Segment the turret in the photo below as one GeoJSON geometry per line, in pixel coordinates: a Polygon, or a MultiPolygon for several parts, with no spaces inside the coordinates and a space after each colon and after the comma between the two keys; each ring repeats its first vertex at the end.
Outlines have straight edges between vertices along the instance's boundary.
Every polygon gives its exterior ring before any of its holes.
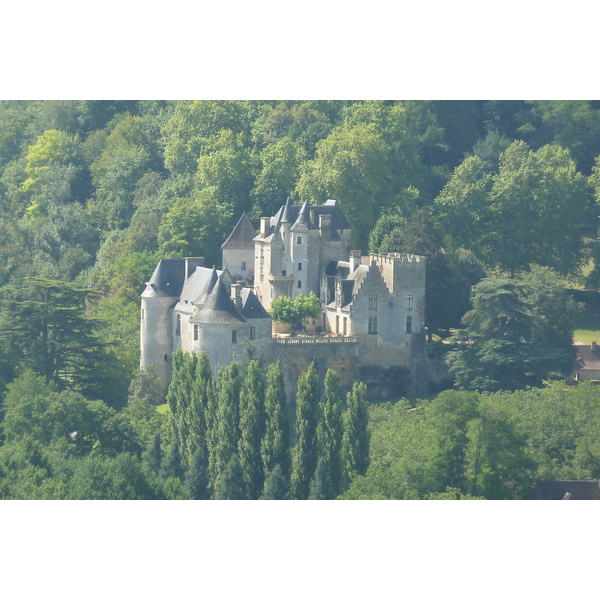
{"type": "Polygon", "coordinates": [[[184,283],[186,263],[184,259],[162,259],[157,267],[141,296],[140,359],[140,366],[155,365],[158,376],[162,379],[165,390],[170,380],[173,341],[172,307],[174,302],[180,295],[184,283]]]}

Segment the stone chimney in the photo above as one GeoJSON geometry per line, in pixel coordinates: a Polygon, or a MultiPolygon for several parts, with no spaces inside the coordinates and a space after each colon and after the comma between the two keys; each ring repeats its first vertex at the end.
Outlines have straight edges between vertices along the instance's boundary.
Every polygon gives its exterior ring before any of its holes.
{"type": "Polygon", "coordinates": [[[230,297],[237,309],[241,314],[242,307],[241,290],[242,286],[234,282],[231,286],[231,293],[230,297]]]}
{"type": "Polygon", "coordinates": [[[270,221],[270,217],[261,217],[260,222],[260,237],[264,238],[267,237],[267,233],[269,229],[270,221]]]}
{"type": "Polygon", "coordinates": [[[190,277],[198,266],[203,267],[204,265],[204,257],[185,257],[185,277],[186,279],[190,277]]]}
{"type": "Polygon", "coordinates": [[[350,256],[349,260],[350,266],[350,273],[354,272],[361,263],[361,251],[359,250],[350,250],[350,256]]]}
{"type": "Polygon", "coordinates": [[[331,215],[327,214],[319,214],[319,227],[321,239],[323,241],[331,241],[331,215]]]}

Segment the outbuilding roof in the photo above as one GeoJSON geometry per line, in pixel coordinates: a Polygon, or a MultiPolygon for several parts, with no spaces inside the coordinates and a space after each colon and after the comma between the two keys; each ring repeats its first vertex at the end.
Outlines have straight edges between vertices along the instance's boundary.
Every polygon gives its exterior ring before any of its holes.
{"type": "Polygon", "coordinates": [[[254,249],[254,238],[257,234],[245,212],[244,212],[226,241],[222,245],[222,249],[254,249]]]}

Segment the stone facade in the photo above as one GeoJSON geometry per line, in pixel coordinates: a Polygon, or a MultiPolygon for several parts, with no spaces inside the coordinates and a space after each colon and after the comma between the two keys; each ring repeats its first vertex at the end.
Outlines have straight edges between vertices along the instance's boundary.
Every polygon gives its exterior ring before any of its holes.
{"type": "Polygon", "coordinates": [[[243,358],[245,351],[266,363],[281,359],[290,399],[293,395],[298,376],[314,361],[322,377],[330,367],[338,373],[343,389],[349,389],[355,380],[365,381],[372,395],[388,397],[427,392],[428,374],[424,324],[426,259],[417,255],[397,254],[361,256],[361,252],[349,250],[350,227],[338,204],[333,199],[320,206],[290,204],[289,199],[275,216],[262,218],[258,236],[244,214],[223,246],[223,271],[206,268],[200,258],[161,261],[142,295],[141,364],[155,364],[166,386],[170,378],[170,358],[173,351],[179,349],[189,352],[206,351],[214,371],[221,365],[243,358]],[[293,298],[312,292],[321,298],[321,318],[307,324],[306,329],[313,332],[313,337],[277,337],[278,329],[267,312],[274,298],[285,295],[293,298]],[[247,271],[253,257],[254,289],[245,288],[244,265],[247,271]]]}

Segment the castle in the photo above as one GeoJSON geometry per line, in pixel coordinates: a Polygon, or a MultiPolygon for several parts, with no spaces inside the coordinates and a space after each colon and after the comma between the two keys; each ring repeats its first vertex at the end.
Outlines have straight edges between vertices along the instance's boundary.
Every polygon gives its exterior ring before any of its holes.
{"type": "Polygon", "coordinates": [[[329,367],[336,370],[345,389],[356,380],[366,381],[371,396],[395,396],[426,391],[428,377],[424,327],[426,258],[417,255],[395,254],[362,256],[360,251],[349,250],[351,231],[349,223],[335,200],[329,200],[322,205],[292,205],[289,199],[274,216],[261,218],[258,236],[244,213],[222,247],[222,270],[205,267],[203,258],[161,259],[141,296],[141,366],[154,364],[166,386],[170,380],[172,352],[179,349],[189,352],[206,351],[213,369],[244,357],[246,352],[268,363],[281,359],[290,398],[299,375],[314,361],[322,376],[329,367]],[[321,317],[304,321],[304,336],[288,336],[280,324],[272,322],[269,312],[272,300],[280,296],[296,297],[314,292],[321,300],[321,317]]]}

